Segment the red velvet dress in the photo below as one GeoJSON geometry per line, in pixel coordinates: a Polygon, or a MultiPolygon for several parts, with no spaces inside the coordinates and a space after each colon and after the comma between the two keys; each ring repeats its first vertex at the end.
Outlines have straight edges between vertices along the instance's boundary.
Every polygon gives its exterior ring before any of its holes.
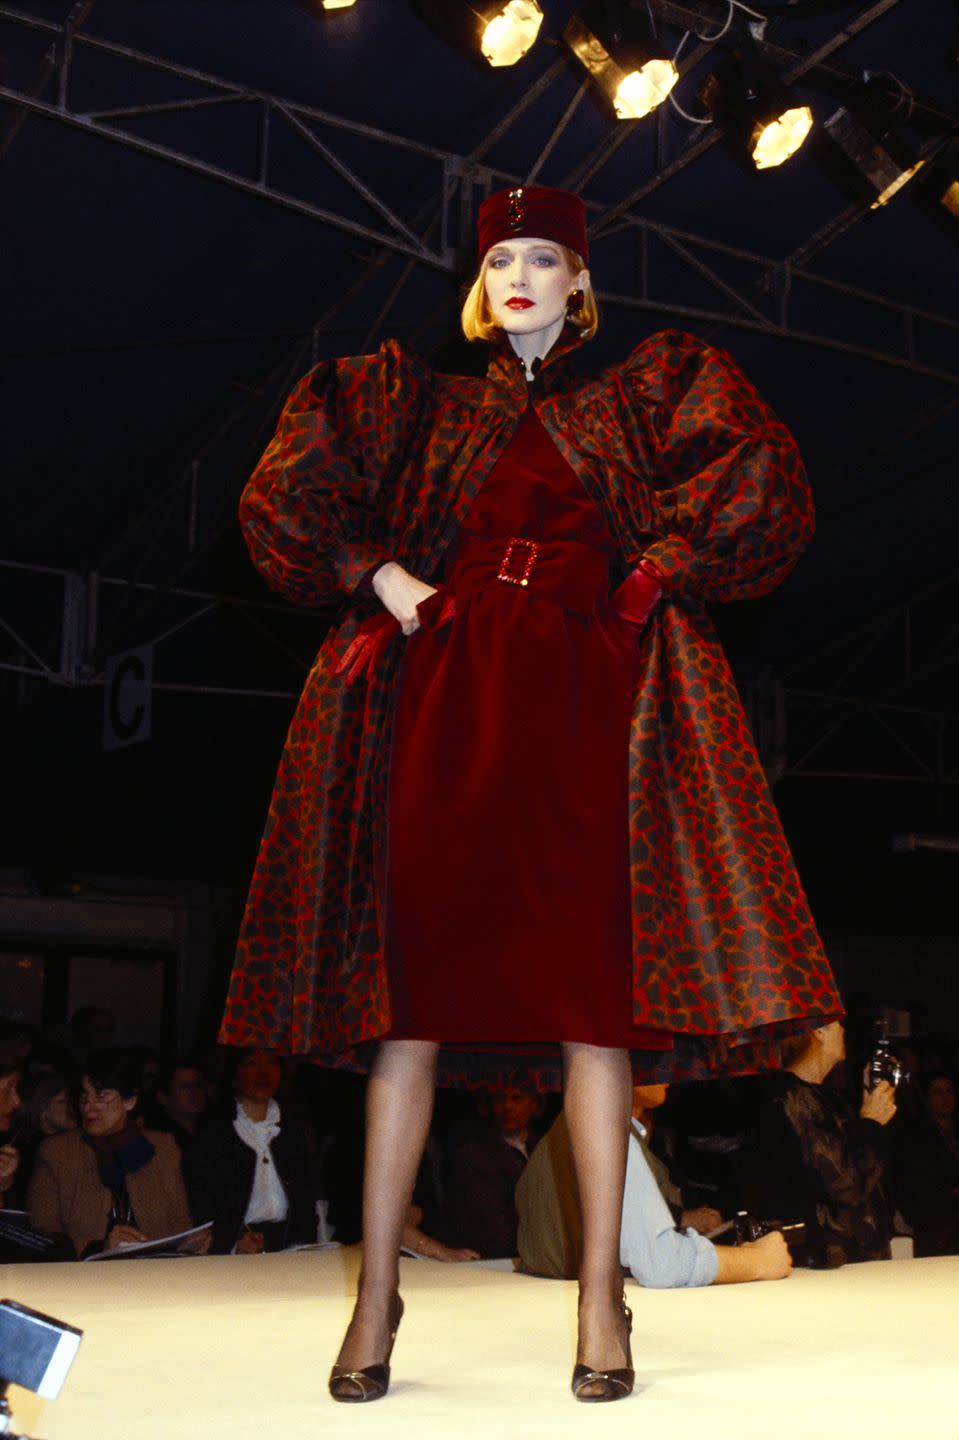
{"type": "Polygon", "coordinates": [[[420,607],[423,627],[408,640],[394,725],[388,813],[387,957],[393,1014],[392,1038],[420,1038],[480,1047],[575,1040],[608,1046],[669,1046],[668,1038],[632,1025],[627,812],[630,721],[638,670],[637,634],[610,606],[608,568],[615,549],[603,518],[530,406],[476,498],[447,563],[445,587],[457,600],[453,619],[442,618],[444,593],[420,607]],[[503,558],[512,537],[520,538],[504,566],[503,558]]]}

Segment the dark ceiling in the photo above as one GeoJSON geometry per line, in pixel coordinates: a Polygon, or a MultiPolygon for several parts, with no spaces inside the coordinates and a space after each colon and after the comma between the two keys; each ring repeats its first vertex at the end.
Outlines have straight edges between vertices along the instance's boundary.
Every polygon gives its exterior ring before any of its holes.
{"type": "MultiPolygon", "coordinates": [[[[281,396],[316,357],[367,350],[392,333],[449,369],[479,364],[456,340],[456,301],[469,266],[471,214],[487,189],[530,177],[580,189],[591,210],[594,279],[609,299],[589,364],[619,358],[651,331],[675,323],[730,349],[799,437],[821,517],[817,542],[780,593],[717,616],[748,700],[765,670],[786,683],[787,728],[766,750],[807,881],[828,910],[831,858],[816,847],[825,827],[867,860],[856,893],[866,905],[894,830],[955,830],[955,750],[958,329],[957,222],[937,205],[929,183],[954,134],[959,8],[950,0],[755,5],[769,16],[763,39],[821,125],[864,72],[888,75],[898,128],[931,164],[882,211],[862,211],[827,176],[813,142],[779,170],[749,174],[715,132],[664,107],[651,119],[619,126],[559,43],[572,0],[546,0],[540,41],[515,69],[496,71],[442,42],[403,0],[366,0],[322,18],[289,0],[25,0],[0,7],[0,145],[2,149],[5,533],[0,551],[0,684],[12,802],[2,862],[51,873],[123,867],[243,884],[292,700],[325,621],[275,604],[248,566],[233,518],[242,483],[269,434],[281,396]],[[125,751],[99,752],[103,656],[156,640],[153,740],[125,751]],[[61,625],[66,585],[80,636],[63,667],[61,625]],[[82,610],[91,572],[100,576],[97,614],[82,610]],[[66,82],[63,21],[73,20],[66,82]]],[[[649,1],[671,49],[689,25],[714,36],[729,14],[725,0],[649,1]]],[[[685,109],[700,116],[699,85],[742,21],[738,11],[731,31],[713,47],[691,35],[682,54],[695,62],[675,91],[685,109]]],[[[938,879],[920,903],[937,909],[938,879]]],[[[906,917],[918,891],[895,900],[906,917]]]]}

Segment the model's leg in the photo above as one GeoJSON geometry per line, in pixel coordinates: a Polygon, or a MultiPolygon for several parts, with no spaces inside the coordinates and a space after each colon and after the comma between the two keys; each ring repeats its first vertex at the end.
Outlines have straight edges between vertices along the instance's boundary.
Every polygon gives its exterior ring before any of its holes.
{"type": "Polygon", "coordinates": [[[565,1074],[565,1111],[573,1152],[583,1219],[583,1254],[579,1278],[580,1296],[578,1362],[598,1370],[625,1368],[627,1363],[622,1310],[623,1277],[620,1262],[620,1234],[631,1103],[631,1072],[628,1051],[567,1042],[563,1047],[565,1074]]]}
{"type": "Polygon", "coordinates": [[[391,1303],[398,1286],[400,1240],[429,1128],[434,1098],[437,1045],[431,1041],[384,1041],[379,1047],[368,1082],[363,1197],[363,1260],[356,1306],[336,1363],[352,1370],[384,1362],[389,1346],[391,1303]]]}

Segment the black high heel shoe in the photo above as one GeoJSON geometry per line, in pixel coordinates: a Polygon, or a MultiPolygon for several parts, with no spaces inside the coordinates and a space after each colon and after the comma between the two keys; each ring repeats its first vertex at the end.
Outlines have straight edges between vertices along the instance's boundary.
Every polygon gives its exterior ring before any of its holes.
{"type": "Polygon", "coordinates": [[[625,1300],[624,1296],[622,1306],[627,1366],[622,1368],[605,1370],[594,1370],[584,1364],[577,1363],[574,1367],[572,1378],[572,1391],[575,1398],[585,1403],[599,1403],[618,1400],[627,1397],[633,1390],[635,1378],[631,1352],[632,1313],[625,1300]],[[595,1393],[582,1393],[589,1387],[598,1387],[595,1393]]]}
{"type": "Polygon", "coordinates": [[[390,1381],[390,1360],[397,1333],[404,1311],[404,1303],[397,1292],[393,1299],[390,1323],[390,1339],[385,1361],[360,1369],[350,1369],[337,1363],[332,1368],[328,1384],[331,1397],[338,1402],[351,1403],[363,1403],[381,1398],[387,1394],[390,1381]]]}

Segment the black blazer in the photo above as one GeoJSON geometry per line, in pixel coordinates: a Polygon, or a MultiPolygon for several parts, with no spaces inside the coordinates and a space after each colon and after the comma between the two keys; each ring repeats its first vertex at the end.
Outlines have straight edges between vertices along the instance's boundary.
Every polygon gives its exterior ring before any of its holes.
{"type": "MultiPolygon", "coordinates": [[[[253,1185],[256,1154],[237,1134],[233,1125],[235,1110],[231,1107],[230,1111],[221,1113],[206,1134],[203,1154],[197,1162],[194,1187],[197,1222],[213,1219],[212,1253],[230,1253],[244,1230],[244,1217],[253,1185]]],[[[280,1120],[280,1129],[270,1146],[273,1162],[288,1199],[289,1205],[281,1247],[316,1241],[316,1202],[321,1194],[316,1146],[309,1124],[283,1109],[280,1120]]]]}

